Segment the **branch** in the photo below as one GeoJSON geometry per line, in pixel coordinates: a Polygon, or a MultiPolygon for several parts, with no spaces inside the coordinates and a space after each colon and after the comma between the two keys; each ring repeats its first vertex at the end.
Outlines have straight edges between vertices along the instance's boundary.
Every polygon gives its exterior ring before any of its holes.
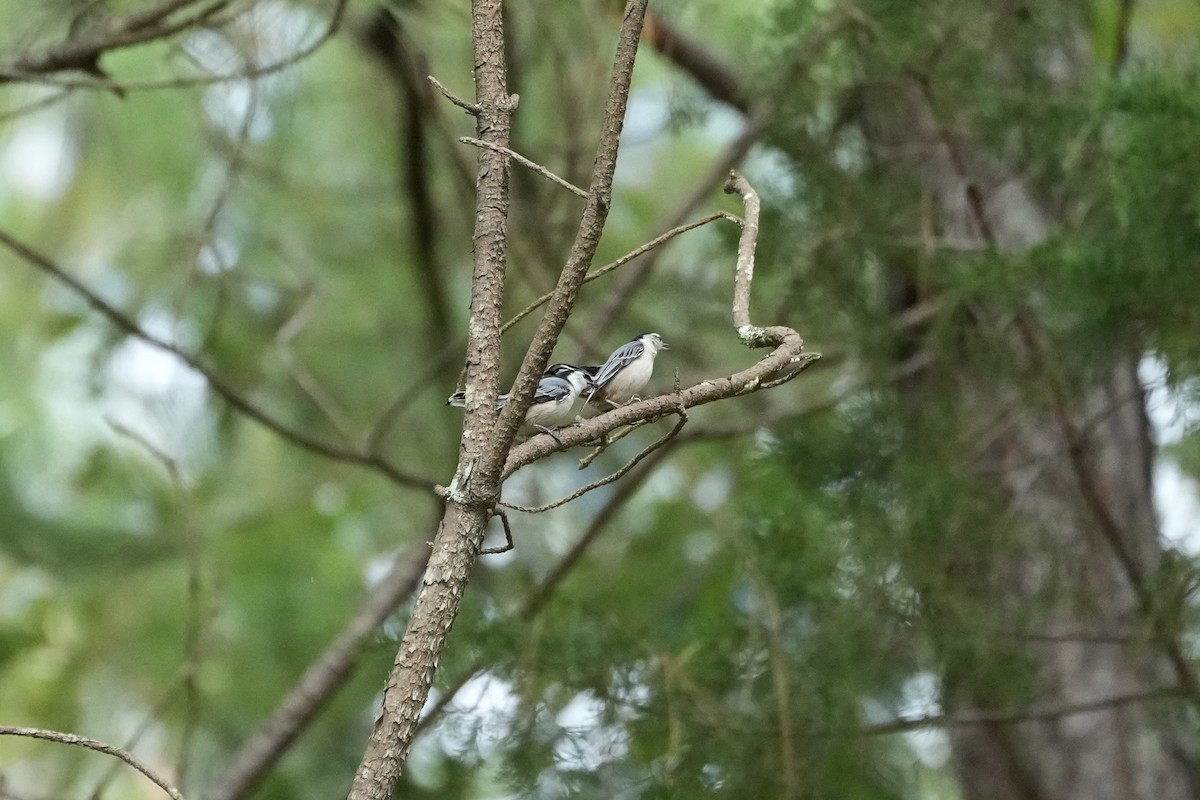
{"type": "Polygon", "coordinates": [[[612,181],[633,71],[648,0],[629,0],[626,5],[616,53],[587,202],[574,240],[548,308],[526,353],[506,405],[499,417],[497,446],[483,466],[485,474],[498,478],[507,450],[531,402],[535,388],[570,312],[597,249],[611,203],[612,181]]]}
{"type": "Polygon", "coordinates": [[[401,102],[397,108],[400,133],[398,143],[397,162],[400,166],[398,188],[407,195],[408,221],[412,260],[424,296],[420,305],[426,315],[428,346],[435,348],[450,337],[450,314],[443,269],[438,254],[438,231],[441,218],[433,189],[433,161],[430,145],[429,129],[437,127],[437,111],[425,74],[427,67],[426,58],[406,31],[401,18],[392,8],[381,4],[357,30],[357,37],[370,54],[380,60],[401,95],[401,102]]]}
{"type": "Polygon", "coordinates": [[[0,726],[0,736],[18,736],[38,739],[87,748],[117,758],[139,772],[160,788],[174,800],[184,800],[183,795],[173,786],[151,769],[125,750],[104,743],[87,737],[45,729],[10,726],[0,726]]]}
{"type": "Polygon", "coordinates": [[[534,172],[566,189],[572,193],[586,200],[588,197],[588,193],[566,180],[555,174],[545,167],[506,147],[471,137],[459,137],[460,142],[478,147],[489,149],[507,156],[527,167],[534,172]]]}
{"type": "Polygon", "coordinates": [[[774,351],[751,367],[723,378],[706,380],[682,390],[630,404],[561,430],[553,437],[546,435],[537,436],[511,450],[504,466],[503,477],[507,478],[522,467],[552,453],[600,438],[609,432],[625,425],[658,418],[677,411],[773,386],[791,379],[820,359],[820,354],[804,352],[803,341],[796,331],[784,326],[757,327],[751,322],[750,307],[754,257],[758,233],[759,200],[756,192],[746,179],[738,173],[730,173],[725,191],[738,193],[742,197],[745,209],[742,235],[739,240],[734,294],[732,305],[734,323],[740,338],[749,347],[775,347],[774,351]]]}
{"type": "Polygon", "coordinates": [[[97,77],[93,79],[64,78],[51,73],[12,72],[12,63],[0,63],[0,83],[17,81],[46,84],[71,89],[81,88],[110,90],[120,95],[128,92],[206,86],[229,82],[253,79],[281,71],[303,60],[315,52],[339,30],[349,0],[335,0],[334,7],[326,27],[316,39],[306,46],[274,62],[260,66],[248,66],[235,73],[227,74],[173,78],[135,82],[121,82],[111,79],[101,71],[90,72],[97,77]]]}
{"type": "Polygon", "coordinates": [[[609,484],[619,479],[627,473],[650,454],[662,447],[679,434],[689,418],[685,410],[680,409],[676,412],[679,417],[677,424],[668,432],[641,451],[618,470],[596,481],[590,483],[576,490],[562,499],[538,507],[524,507],[506,503],[499,503],[506,508],[527,513],[542,513],[564,505],[593,490],[609,484]]]}
{"type": "MultiPolygon", "coordinates": [[[[484,148],[478,154],[474,238],[474,255],[466,359],[466,408],[460,441],[458,465],[449,488],[445,512],[436,533],[423,584],[384,690],[382,705],[348,795],[351,800],[387,800],[408,756],[419,712],[425,703],[439,659],[484,536],[486,525],[500,489],[495,469],[480,469],[480,461],[503,459],[503,455],[488,455],[492,448],[507,448],[507,441],[496,441],[494,409],[499,384],[500,330],[505,280],[507,217],[510,204],[507,156],[484,148]]],[[[502,0],[473,0],[471,13],[476,93],[478,139],[508,146],[512,114],[518,98],[508,95],[502,0]]]]}
{"type": "Polygon", "coordinates": [[[427,78],[437,90],[441,94],[453,104],[457,106],[473,116],[478,116],[480,112],[479,105],[467,102],[454,93],[437,79],[430,74],[427,78]]]}
{"type": "MultiPolygon", "coordinates": [[[[668,214],[655,226],[655,230],[668,230],[680,224],[709,198],[714,190],[743,159],[760,136],[765,117],[757,116],[748,120],[744,129],[725,149],[712,164],[709,169],[696,183],[692,191],[677,208],[668,214]]],[[[608,293],[605,301],[592,316],[591,328],[598,338],[602,337],[621,316],[621,312],[648,277],[661,253],[655,252],[624,273],[608,293]]]]}
{"type": "MultiPolygon", "coordinates": [[[[665,457],[682,441],[678,437],[668,442],[649,456],[641,469],[617,487],[607,501],[594,516],[584,534],[558,562],[549,574],[524,601],[516,613],[519,619],[526,621],[533,619],[549,601],[557,588],[580,561],[585,552],[608,527],[617,514],[636,493],[665,457]]],[[[421,717],[417,727],[418,734],[429,728],[447,708],[462,687],[486,667],[485,662],[477,661],[453,683],[421,717]]]]}
{"type": "Polygon", "coordinates": [[[1127,61],[1130,49],[1130,27],[1134,9],[1134,0],[1119,0],[1117,19],[1115,23],[1115,39],[1110,73],[1111,77],[1119,77],[1121,70],[1127,61]]]}
{"type": "MultiPolygon", "coordinates": [[[[742,220],[726,212],[716,212],[694,222],[680,225],[667,231],[615,261],[599,269],[590,271],[584,279],[583,284],[589,283],[645,254],[681,234],[719,219],[727,219],[740,225],[742,220]]],[[[543,295],[505,323],[501,330],[503,333],[554,297],[554,292],[543,295]]]]}
{"type": "Polygon", "coordinates": [[[1079,703],[1066,703],[1043,707],[1012,711],[984,712],[969,714],[937,714],[914,718],[905,718],[865,726],[860,732],[869,735],[880,735],[934,727],[958,727],[985,724],[1030,722],[1043,722],[1105,709],[1120,705],[1165,697],[1177,696],[1185,692],[1179,687],[1159,687],[1117,694],[1079,703]]]}
{"type": "Polygon", "coordinates": [[[725,186],[726,193],[737,193],[742,196],[745,207],[741,238],[739,242],[732,309],[733,322],[739,336],[747,346],[754,346],[763,334],[755,329],[750,320],[750,297],[753,278],[755,249],[759,230],[759,221],[761,205],[758,195],[745,178],[732,172],[725,186]]]}
{"type": "Polygon", "coordinates": [[[206,796],[206,800],[235,800],[246,796],[314,718],[324,705],[352,674],[365,642],[415,589],[425,568],[430,551],[427,546],[403,560],[397,558],[389,574],[374,588],[343,629],[330,643],[250,739],[243,744],[206,796]]]}
{"type": "Polygon", "coordinates": [[[638,422],[657,419],[677,412],[681,407],[685,409],[757,391],[774,376],[789,368],[799,374],[821,358],[820,354],[804,352],[803,343],[797,333],[792,333],[769,355],[751,367],[728,376],[706,380],[685,389],[636,402],[608,412],[579,424],[555,431],[556,438],[544,434],[536,436],[512,449],[503,469],[503,477],[507,478],[520,469],[553,453],[591,442],[620,427],[638,422]]]}
{"type": "Polygon", "coordinates": [[[735,67],[723,57],[715,53],[709,46],[685,33],[654,12],[647,16],[647,41],[665,58],[691,77],[695,82],[715,99],[729,105],[747,117],[753,112],[751,96],[735,67]]]}
{"type": "MultiPolygon", "coordinates": [[[[228,0],[220,0],[190,16],[172,23],[165,22],[167,18],[186,6],[196,4],[199,0],[168,0],[160,6],[142,11],[115,22],[102,35],[85,38],[70,38],[40,52],[28,52],[0,64],[0,83],[21,80],[30,76],[65,71],[77,70],[101,77],[108,77],[99,66],[99,60],[105,53],[168,37],[202,23],[228,4],[228,0]]],[[[108,88],[120,89],[119,85],[108,88]]]]}
{"type": "MultiPolygon", "coordinates": [[[[761,135],[769,119],[772,106],[770,99],[755,106],[745,99],[748,95],[741,78],[723,58],[707,51],[705,45],[677,30],[656,14],[647,24],[649,41],[715,99],[727,103],[743,112],[745,127],[723,150],[686,199],[656,226],[654,230],[662,230],[679,224],[705,201],[730,170],[737,168],[761,135]]],[[[796,50],[797,62],[780,73],[784,78],[777,91],[794,91],[796,81],[811,67],[816,55],[822,53],[835,34],[847,23],[870,27],[852,3],[835,2],[796,50]]],[[[657,260],[656,253],[625,273],[608,294],[606,301],[592,317],[591,331],[600,339],[621,316],[621,312],[648,277],[657,260]]]]}
{"type": "Polygon", "coordinates": [[[36,252],[0,229],[0,244],[12,251],[29,264],[47,274],[77,295],[118,329],[130,336],[174,355],[205,378],[210,388],[235,410],[300,448],[336,461],[367,467],[383,475],[397,485],[432,491],[435,482],[399,470],[381,456],[338,448],[313,438],[278,421],[253,404],[229,385],[213,370],[179,347],[144,330],[130,317],[103,299],[90,288],[45,256],[36,252]]]}

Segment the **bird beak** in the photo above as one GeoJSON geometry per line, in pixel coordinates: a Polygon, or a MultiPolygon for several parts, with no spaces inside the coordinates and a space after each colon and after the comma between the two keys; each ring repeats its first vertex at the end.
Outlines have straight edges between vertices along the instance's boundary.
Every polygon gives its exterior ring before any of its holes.
{"type": "Polygon", "coordinates": [[[661,349],[665,350],[669,350],[671,349],[669,345],[664,341],[660,339],[660,345],[661,349]]]}

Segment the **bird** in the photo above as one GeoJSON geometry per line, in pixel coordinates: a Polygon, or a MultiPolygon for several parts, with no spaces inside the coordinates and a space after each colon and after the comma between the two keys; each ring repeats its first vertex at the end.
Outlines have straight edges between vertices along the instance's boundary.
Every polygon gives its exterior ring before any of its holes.
{"type": "MultiPolygon", "coordinates": [[[[537,431],[548,432],[573,423],[584,400],[585,392],[592,387],[591,378],[584,369],[567,363],[558,363],[548,367],[538,385],[522,426],[521,433],[530,434],[537,431]]],[[[447,399],[446,406],[465,407],[465,392],[457,391],[447,399]]],[[[506,405],[509,395],[505,393],[497,396],[496,407],[497,412],[506,405]]]]}
{"type": "Polygon", "coordinates": [[[590,367],[579,367],[585,371],[596,369],[590,376],[594,388],[586,400],[590,404],[595,403],[598,411],[625,404],[633,400],[650,379],[657,352],[671,349],[658,333],[642,333],[612,353],[605,363],[596,368],[590,367]]]}

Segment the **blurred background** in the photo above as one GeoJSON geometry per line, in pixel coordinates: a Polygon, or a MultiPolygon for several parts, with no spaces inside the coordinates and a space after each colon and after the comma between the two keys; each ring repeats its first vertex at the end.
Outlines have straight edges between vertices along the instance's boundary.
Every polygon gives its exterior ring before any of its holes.
{"type": "MultiPolygon", "coordinates": [[[[719,190],[731,166],[745,171],[765,201],[752,317],[796,328],[823,361],[788,385],[695,410],[680,436],[615,483],[547,514],[511,513],[516,549],[478,561],[397,798],[1193,798],[1200,795],[1197,657],[1200,439],[1200,6],[1180,1],[655,0],[645,28],[598,269],[671,227],[741,205],[719,190]]],[[[431,88],[430,73],[463,98],[473,97],[469,2],[297,0],[0,0],[0,723],[71,731],[127,748],[195,799],[343,797],[367,739],[441,506],[429,489],[453,474],[462,415],[443,405],[463,369],[474,202],[474,120],[431,88]],[[263,725],[324,652],[332,665],[306,718],[263,725]],[[273,739],[280,758],[259,758],[247,746],[273,739]]],[[[644,330],[665,338],[651,392],[731,373],[760,357],[739,344],[729,316],[737,228],[719,219],[584,287],[554,359],[594,363],[644,330]]],[[[507,4],[509,90],[519,94],[512,148],[586,188],[622,9],[607,0],[535,0],[507,4]]],[[[514,164],[506,316],[553,288],[583,206],[579,198],[514,164]]],[[[0,798],[152,798],[162,793],[135,772],[94,751],[0,736],[0,798]]],[[[667,420],[631,434],[580,471],[581,449],[529,466],[503,487],[506,501],[537,506],[613,471],[670,426],[667,420]]],[[[532,314],[504,335],[502,383],[511,381],[539,317],[532,314]]]]}

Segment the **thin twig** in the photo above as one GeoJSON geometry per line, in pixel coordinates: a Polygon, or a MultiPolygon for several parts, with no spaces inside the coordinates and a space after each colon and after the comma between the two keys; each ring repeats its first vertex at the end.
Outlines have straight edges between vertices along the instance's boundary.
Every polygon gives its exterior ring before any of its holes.
{"type": "MultiPolygon", "coordinates": [[[[149,24],[143,21],[152,18],[156,12],[151,10],[117,22],[101,37],[90,39],[68,39],[40,52],[27,52],[0,64],[0,82],[9,82],[22,80],[30,76],[61,71],[77,70],[103,75],[98,64],[99,58],[106,53],[160,39],[168,38],[180,32],[203,23],[227,4],[228,0],[219,0],[211,5],[198,11],[192,16],[166,24],[149,24]]],[[[192,0],[182,3],[171,1],[163,5],[168,14],[183,6],[192,4],[192,0]]],[[[161,14],[156,21],[160,23],[167,14],[161,14]]],[[[117,83],[112,89],[124,89],[117,83]]]]}
{"type": "MultiPolygon", "coordinates": [[[[171,685],[147,713],[122,747],[130,751],[146,732],[156,725],[162,714],[174,702],[177,695],[183,692],[185,704],[176,779],[183,786],[190,740],[194,732],[196,717],[194,709],[197,692],[195,677],[203,658],[207,619],[204,613],[202,588],[203,540],[192,518],[184,477],[177,461],[141,434],[106,415],[105,421],[114,431],[136,443],[162,464],[167,473],[180,506],[187,553],[187,622],[184,637],[184,661],[171,685]]],[[[109,784],[118,774],[121,765],[115,762],[100,779],[89,796],[92,800],[100,800],[109,784]]]]}
{"type": "Polygon", "coordinates": [[[1134,0],[1119,0],[1117,18],[1115,24],[1115,40],[1110,73],[1111,77],[1118,77],[1128,58],[1130,50],[1130,29],[1134,8],[1134,0]]]}
{"type": "MultiPolygon", "coordinates": [[[[683,437],[676,437],[649,456],[638,471],[620,484],[592,519],[586,531],[557,563],[554,568],[523,602],[517,612],[517,618],[526,621],[531,620],[545,607],[558,587],[582,559],[583,555],[606,530],[619,511],[629,502],[660,463],[681,441],[683,437]]],[[[486,667],[483,661],[477,661],[444,690],[436,702],[425,709],[417,726],[418,733],[426,730],[440,717],[463,687],[486,667]]]]}
{"type": "Polygon", "coordinates": [[[383,475],[398,485],[432,491],[435,481],[401,471],[379,455],[353,451],[335,447],[287,426],[253,404],[229,385],[215,371],[201,363],[198,358],[173,344],[144,330],[130,317],[102,298],[91,289],[47,257],[36,252],[0,229],[0,243],[31,265],[44,272],[72,291],[124,333],[174,355],[206,379],[210,388],[237,411],[300,448],[336,461],[367,467],[383,475]]]}
{"type": "Polygon", "coordinates": [[[393,400],[371,426],[363,441],[362,452],[373,455],[379,453],[388,434],[401,414],[420,394],[429,389],[431,381],[449,367],[455,359],[461,357],[463,342],[458,341],[450,344],[428,362],[425,369],[416,377],[410,385],[397,394],[393,400]]]}
{"type": "Polygon", "coordinates": [[[336,402],[325,390],[318,380],[301,364],[292,351],[291,344],[308,325],[316,311],[319,301],[316,283],[310,285],[308,294],[293,314],[277,331],[275,338],[280,358],[293,380],[325,417],[344,443],[351,441],[350,428],[336,402]]]}
{"type": "Polygon", "coordinates": [[[936,714],[913,718],[905,718],[868,725],[861,729],[861,733],[868,735],[880,735],[935,727],[960,727],[974,725],[1005,723],[1044,722],[1075,715],[1089,713],[1125,704],[1184,694],[1185,690],[1179,687],[1171,686],[1121,693],[1084,702],[1068,703],[1014,711],[986,712],[967,714],[936,714]]]}
{"type": "Polygon", "coordinates": [[[497,422],[498,446],[489,453],[482,466],[485,474],[500,473],[504,463],[506,452],[523,420],[543,371],[574,306],[577,295],[598,248],[611,205],[613,180],[635,62],[648,0],[628,0],[625,6],[592,173],[587,200],[570,250],[557,282],[554,294],[526,352],[508,400],[497,422]]]}
{"type": "Polygon", "coordinates": [[[677,410],[679,419],[675,426],[666,434],[649,445],[618,470],[603,478],[583,486],[562,499],[541,506],[531,507],[525,507],[507,503],[499,503],[506,508],[527,513],[542,513],[566,504],[591,491],[611,483],[617,480],[627,473],[645,458],[678,435],[688,420],[688,416],[685,409],[681,408],[677,410]]]}
{"type": "Polygon", "coordinates": [[[0,112],[0,124],[57,104],[70,96],[70,91],[63,89],[46,95],[23,105],[0,112]]]}
{"type": "Polygon", "coordinates": [[[460,142],[478,147],[489,149],[507,156],[527,167],[534,172],[564,188],[585,200],[588,198],[588,193],[566,180],[555,174],[545,167],[523,156],[507,147],[471,137],[459,137],[460,142]]]}
{"type": "Polygon", "coordinates": [[[125,750],[87,737],[57,731],[35,728],[11,726],[0,726],[0,736],[18,736],[38,739],[87,748],[117,758],[139,772],[160,788],[174,800],[184,800],[181,792],[150,768],[125,750]]]}
{"type": "MultiPolygon", "coordinates": [[[[698,208],[708,200],[716,187],[726,180],[730,170],[738,166],[761,135],[765,120],[765,116],[757,115],[748,119],[745,127],[714,160],[707,171],[696,183],[689,195],[656,226],[655,230],[670,229],[680,224],[698,208]]],[[[598,338],[602,338],[621,317],[622,311],[646,279],[656,263],[659,252],[648,256],[622,275],[606,295],[605,301],[591,317],[590,329],[595,332],[598,338]]]]}
{"type": "Polygon", "coordinates": [[[336,0],[333,11],[326,27],[312,43],[270,64],[245,68],[235,73],[216,75],[183,77],[135,82],[123,82],[108,78],[79,78],[48,74],[23,73],[6,75],[0,70],[0,82],[9,81],[50,85],[66,89],[95,89],[126,93],[136,91],[149,91],[208,86],[257,78],[278,72],[291,66],[310,56],[336,34],[344,17],[349,0],[336,0]]]}
{"type": "Polygon", "coordinates": [[[765,615],[764,623],[769,639],[768,648],[772,687],[775,698],[780,741],[781,778],[783,786],[782,798],[796,798],[799,794],[799,776],[795,736],[793,725],[796,718],[796,712],[792,707],[788,663],[784,650],[783,618],[775,591],[764,580],[760,585],[758,594],[762,598],[765,615]]]}
{"type": "Polygon", "coordinates": [[[478,116],[480,112],[480,107],[476,104],[467,102],[454,93],[438,80],[435,76],[429,75],[428,79],[437,90],[440,93],[453,104],[459,107],[473,116],[478,116]]]}
{"type": "MultiPolygon", "coordinates": [[[[718,219],[727,219],[740,226],[742,220],[727,212],[716,212],[696,221],[678,226],[658,236],[618,259],[598,269],[590,271],[583,281],[585,284],[597,279],[637,258],[647,252],[651,251],[677,236],[693,229],[710,223],[718,219]]],[[[552,292],[541,296],[505,323],[501,330],[502,334],[514,325],[554,297],[552,292]]]]}
{"type": "Polygon", "coordinates": [[[481,555],[504,553],[514,549],[515,545],[509,519],[503,508],[496,507],[493,514],[501,520],[506,542],[505,546],[492,548],[483,548],[479,551],[481,555]]]}
{"type": "Polygon", "coordinates": [[[613,444],[631,433],[647,421],[639,421],[609,433],[602,437],[600,443],[589,453],[581,458],[578,465],[578,469],[582,470],[589,466],[613,444]]]}

